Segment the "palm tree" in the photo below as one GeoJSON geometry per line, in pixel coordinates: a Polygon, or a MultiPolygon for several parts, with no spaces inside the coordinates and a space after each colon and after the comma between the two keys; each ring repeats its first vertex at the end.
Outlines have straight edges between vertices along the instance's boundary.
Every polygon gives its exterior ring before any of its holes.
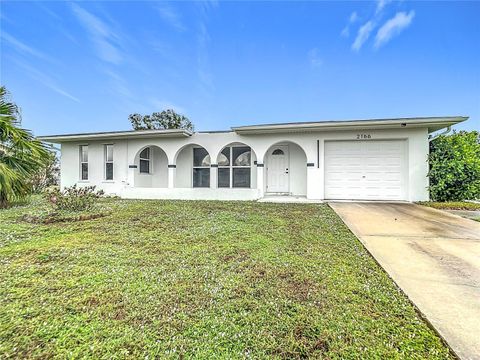
{"type": "Polygon", "coordinates": [[[20,199],[29,193],[31,187],[29,178],[44,166],[50,154],[44,144],[34,138],[32,134],[27,130],[20,128],[20,115],[19,110],[15,103],[11,102],[5,87],[1,85],[0,90],[0,208],[5,207],[12,201],[20,199]]]}

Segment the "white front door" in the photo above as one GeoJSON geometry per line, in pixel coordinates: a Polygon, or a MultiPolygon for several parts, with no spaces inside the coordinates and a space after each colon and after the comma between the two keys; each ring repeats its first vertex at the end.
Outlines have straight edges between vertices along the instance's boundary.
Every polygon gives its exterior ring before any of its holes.
{"type": "Polygon", "coordinates": [[[272,193],[289,193],[289,152],[288,145],[279,145],[271,148],[268,153],[267,164],[267,187],[266,191],[272,193]]]}

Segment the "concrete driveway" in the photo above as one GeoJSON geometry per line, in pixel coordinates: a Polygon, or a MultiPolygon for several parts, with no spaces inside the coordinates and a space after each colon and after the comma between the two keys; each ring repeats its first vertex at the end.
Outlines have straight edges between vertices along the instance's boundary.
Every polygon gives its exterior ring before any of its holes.
{"type": "Polygon", "coordinates": [[[343,203],[337,202],[330,205],[400,287],[462,359],[480,359],[480,223],[438,210],[408,203],[343,203]]]}

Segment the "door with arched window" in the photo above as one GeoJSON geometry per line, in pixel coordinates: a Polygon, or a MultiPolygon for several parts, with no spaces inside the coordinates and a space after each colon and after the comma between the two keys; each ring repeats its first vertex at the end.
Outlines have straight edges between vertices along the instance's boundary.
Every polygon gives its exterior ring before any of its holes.
{"type": "Polygon", "coordinates": [[[273,193],[289,193],[289,150],[288,145],[276,145],[269,150],[267,158],[267,186],[266,191],[273,193]]]}

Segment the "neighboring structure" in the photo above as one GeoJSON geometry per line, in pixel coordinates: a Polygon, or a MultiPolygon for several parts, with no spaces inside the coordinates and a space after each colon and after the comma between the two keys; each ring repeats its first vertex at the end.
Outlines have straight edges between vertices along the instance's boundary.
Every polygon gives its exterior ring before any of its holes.
{"type": "Polygon", "coordinates": [[[124,198],[254,200],[269,194],[304,196],[308,199],[326,200],[331,199],[360,200],[398,200],[415,201],[428,200],[428,170],[429,134],[466,120],[468,117],[431,117],[369,120],[312,122],[234,127],[229,131],[191,133],[185,130],[148,130],[45,136],[38,138],[44,141],[61,144],[61,188],[73,185],[94,185],[110,194],[115,194],[124,198]]]}

